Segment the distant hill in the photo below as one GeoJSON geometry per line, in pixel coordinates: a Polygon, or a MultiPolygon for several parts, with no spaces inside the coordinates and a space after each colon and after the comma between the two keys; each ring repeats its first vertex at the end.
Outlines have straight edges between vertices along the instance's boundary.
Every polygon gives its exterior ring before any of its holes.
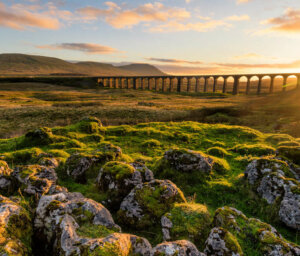
{"type": "Polygon", "coordinates": [[[53,75],[96,76],[109,76],[154,75],[162,75],[166,74],[155,67],[147,64],[134,64],[116,67],[110,64],[95,62],[84,62],[72,63],[57,58],[41,56],[18,54],[0,54],[0,76],[17,75],[53,75]]]}

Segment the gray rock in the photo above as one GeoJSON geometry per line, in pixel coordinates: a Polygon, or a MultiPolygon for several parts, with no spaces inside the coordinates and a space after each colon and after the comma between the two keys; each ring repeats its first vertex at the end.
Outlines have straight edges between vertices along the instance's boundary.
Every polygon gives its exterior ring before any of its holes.
{"type": "Polygon", "coordinates": [[[124,223],[124,225],[131,225],[138,229],[142,229],[148,226],[156,225],[161,218],[163,214],[170,210],[174,203],[178,202],[178,203],[186,201],[181,191],[175,184],[168,180],[154,180],[150,182],[138,185],[126,196],[121,204],[118,214],[120,222],[124,223]],[[157,201],[157,206],[160,210],[161,215],[157,217],[156,213],[157,211],[153,211],[141,195],[145,194],[146,192],[148,200],[150,198],[157,201]],[[159,194],[153,193],[159,189],[159,194]]]}
{"type": "Polygon", "coordinates": [[[166,217],[168,216],[162,216],[161,221],[162,230],[163,236],[163,240],[165,241],[169,241],[171,238],[170,234],[170,230],[173,226],[173,225],[172,221],[168,218],[166,217]]]}
{"type": "Polygon", "coordinates": [[[86,181],[86,174],[87,170],[91,167],[93,163],[97,161],[97,159],[92,157],[87,157],[80,154],[73,154],[67,159],[66,164],[66,170],[68,175],[72,177],[75,181],[81,183],[85,183],[86,181]]]}
{"type": "Polygon", "coordinates": [[[279,215],[281,221],[287,225],[287,226],[297,230],[300,230],[300,195],[289,192],[290,193],[286,193],[286,194],[281,202],[280,206],[279,215]]]}
{"type": "Polygon", "coordinates": [[[259,185],[257,189],[257,191],[268,203],[269,204],[273,204],[277,199],[282,197],[284,193],[285,181],[284,183],[283,177],[281,174],[277,174],[273,173],[272,174],[268,174],[264,176],[261,180],[259,185]]]}
{"type": "Polygon", "coordinates": [[[137,164],[132,164],[130,165],[126,163],[116,161],[112,161],[105,164],[101,169],[98,176],[97,181],[97,186],[100,191],[107,193],[109,199],[104,203],[111,209],[118,210],[122,201],[130,192],[135,186],[140,185],[144,182],[153,180],[153,173],[146,166],[137,164]]]}
{"type": "Polygon", "coordinates": [[[231,239],[232,235],[230,232],[222,228],[213,228],[210,233],[208,238],[205,243],[205,248],[204,252],[208,255],[225,256],[230,255],[235,256],[239,256],[243,255],[240,246],[237,242],[238,241],[228,241],[228,239],[231,239]]]}
{"type": "Polygon", "coordinates": [[[1,241],[0,250],[0,255],[23,255],[27,256],[30,252],[30,248],[22,242],[26,239],[31,235],[31,220],[29,217],[29,213],[25,212],[27,211],[17,203],[5,197],[0,195],[0,227],[1,231],[0,236],[1,241]]]}
{"type": "Polygon", "coordinates": [[[213,159],[201,154],[201,152],[196,152],[191,150],[179,149],[171,149],[167,151],[166,151],[164,155],[164,159],[175,169],[178,171],[188,172],[197,171],[204,173],[209,173],[212,171],[213,165],[213,159]]]}
{"type": "Polygon", "coordinates": [[[51,191],[54,192],[57,187],[56,183],[57,181],[57,177],[56,173],[54,169],[50,167],[35,165],[31,165],[27,166],[17,166],[11,175],[12,175],[19,185],[23,187],[23,191],[29,195],[33,195],[39,197],[43,195],[47,194],[51,191]]]}
{"type": "Polygon", "coordinates": [[[92,240],[87,238],[79,236],[76,231],[80,226],[80,224],[88,222],[90,225],[103,226],[114,231],[120,231],[120,227],[114,223],[114,221],[109,211],[102,205],[90,199],[85,198],[79,193],[63,193],[65,192],[51,195],[42,196],[38,204],[36,211],[36,216],[34,222],[35,233],[37,238],[45,247],[44,249],[60,255],[72,255],[76,253],[81,256],[81,246],[85,247],[86,242],[92,240]]]}
{"type": "Polygon", "coordinates": [[[259,238],[260,240],[264,245],[263,249],[264,255],[279,256],[299,256],[300,254],[300,247],[296,245],[287,242],[279,236],[278,237],[277,232],[270,231],[266,230],[264,230],[260,233],[259,238]],[[264,241],[270,241],[270,237],[271,238],[275,239],[274,240],[273,244],[272,242],[267,243],[264,241]]]}
{"type": "Polygon", "coordinates": [[[11,173],[14,171],[10,169],[6,162],[0,160],[0,192],[6,194],[10,194],[14,188],[13,187],[13,181],[11,175],[11,173]]]}
{"type": "Polygon", "coordinates": [[[204,254],[199,252],[195,245],[192,243],[186,240],[178,240],[180,241],[169,242],[165,242],[158,245],[154,248],[153,249],[153,255],[162,255],[171,256],[175,255],[182,256],[204,256],[204,254]]]}

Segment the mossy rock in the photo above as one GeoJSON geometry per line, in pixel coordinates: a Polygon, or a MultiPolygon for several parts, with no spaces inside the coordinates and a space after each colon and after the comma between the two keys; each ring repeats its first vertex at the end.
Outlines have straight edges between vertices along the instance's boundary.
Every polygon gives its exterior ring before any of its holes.
{"type": "MultiPolygon", "coordinates": [[[[31,255],[31,244],[32,228],[30,215],[28,211],[17,203],[12,201],[6,197],[0,196],[0,209],[1,213],[0,238],[0,252],[4,255],[20,255],[24,256],[31,255]]],[[[19,198],[14,198],[21,203],[24,200],[19,198]]]]}
{"type": "Polygon", "coordinates": [[[78,127],[80,132],[90,134],[94,134],[100,133],[103,131],[102,126],[102,124],[100,120],[94,117],[88,117],[90,118],[85,118],[78,123],[78,127]]]}
{"type": "Polygon", "coordinates": [[[208,239],[206,240],[204,252],[208,255],[222,255],[227,256],[238,255],[242,256],[244,255],[241,247],[237,239],[232,233],[227,230],[223,228],[219,227],[220,228],[213,228],[210,233],[208,239]]]}
{"type": "Polygon", "coordinates": [[[129,193],[135,186],[142,183],[142,177],[140,173],[136,171],[134,167],[126,163],[114,161],[105,164],[101,169],[97,179],[97,186],[102,193],[106,193],[108,198],[106,204],[112,209],[118,210],[122,201],[129,193]]]}
{"type": "Polygon", "coordinates": [[[136,186],[125,198],[122,203],[118,212],[118,218],[120,223],[133,227],[137,229],[152,228],[158,225],[162,216],[172,208],[175,203],[185,203],[186,200],[182,192],[175,184],[168,180],[153,180],[153,181],[136,186]]]}
{"type": "Polygon", "coordinates": [[[212,147],[208,149],[207,152],[208,154],[212,156],[224,158],[224,157],[232,155],[227,151],[227,150],[221,147],[212,147]]]}
{"type": "Polygon", "coordinates": [[[278,148],[278,154],[281,156],[283,156],[289,159],[294,163],[300,165],[300,146],[281,146],[279,147],[278,148]]]}
{"type": "Polygon", "coordinates": [[[271,155],[275,155],[276,151],[276,149],[270,146],[263,144],[255,144],[251,145],[245,144],[240,144],[230,149],[234,152],[238,153],[242,155],[247,155],[262,156],[271,155]]]}
{"type": "MultiPolygon", "coordinates": [[[[210,230],[211,218],[210,214],[206,206],[201,204],[191,203],[176,203],[170,212],[166,213],[162,218],[166,218],[172,222],[172,228],[162,227],[168,229],[169,229],[170,238],[172,241],[186,239],[191,241],[201,248],[204,246],[204,242],[208,235],[210,230]]],[[[162,220],[163,225],[163,219],[162,220]]]]}
{"type": "Polygon", "coordinates": [[[5,158],[4,158],[6,162],[13,165],[16,164],[25,164],[36,163],[39,158],[40,154],[44,153],[43,152],[40,148],[28,148],[30,149],[26,149],[15,151],[8,153],[4,154],[5,158]]]}

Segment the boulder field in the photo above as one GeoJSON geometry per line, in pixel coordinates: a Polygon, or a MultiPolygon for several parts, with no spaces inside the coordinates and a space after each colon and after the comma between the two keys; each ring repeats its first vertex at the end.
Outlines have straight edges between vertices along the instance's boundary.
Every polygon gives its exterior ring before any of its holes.
{"type": "Polygon", "coordinates": [[[70,126],[50,128],[39,128],[19,138],[0,140],[0,255],[66,255],[135,256],[139,255],[154,256],[225,256],[260,255],[293,256],[300,255],[300,242],[297,235],[300,230],[300,195],[299,140],[283,134],[264,134],[246,127],[202,124],[192,122],[172,123],[151,123],[132,126],[103,127],[99,119],[90,117],[70,126]]]}

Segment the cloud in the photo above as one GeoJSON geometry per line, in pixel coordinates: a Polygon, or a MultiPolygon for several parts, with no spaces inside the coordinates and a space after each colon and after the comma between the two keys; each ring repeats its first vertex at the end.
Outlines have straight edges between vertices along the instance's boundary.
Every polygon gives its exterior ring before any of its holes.
{"type": "Polygon", "coordinates": [[[54,30],[59,28],[61,25],[59,20],[56,16],[52,16],[49,9],[46,11],[38,11],[42,7],[35,5],[24,5],[18,4],[7,7],[4,3],[0,2],[0,26],[14,29],[19,30],[23,30],[29,28],[38,28],[54,30]]]}
{"type": "Polygon", "coordinates": [[[238,55],[233,57],[233,59],[239,60],[246,59],[273,59],[273,60],[278,58],[266,56],[255,53],[246,53],[248,54],[238,55]]]}
{"type": "Polygon", "coordinates": [[[267,30],[272,31],[277,31],[291,33],[299,33],[300,31],[300,9],[296,9],[288,8],[282,16],[277,17],[266,20],[261,23],[264,24],[271,25],[271,27],[267,30]]]}
{"type": "Polygon", "coordinates": [[[194,65],[198,64],[202,64],[204,62],[198,61],[192,61],[176,59],[171,59],[155,58],[144,58],[147,60],[158,62],[166,63],[179,64],[190,64],[194,65]]]}
{"type": "Polygon", "coordinates": [[[241,21],[250,20],[250,17],[247,15],[243,15],[237,16],[239,15],[232,15],[234,16],[230,16],[226,18],[226,20],[235,21],[241,21]]]}
{"type": "Polygon", "coordinates": [[[300,60],[295,61],[290,63],[270,63],[254,64],[242,63],[243,64],[236,63],[213,63],[218,66],[230,68],[245,69],[249,69],[258,68],[263,69],[267,68],[278,69],[285,69],[300,68],[300,60]]]}
{"type": "Polygon", "coordinates": [[[182,20],[190,17],[190,13],[183,8],[167,7],[161,3],[158,2],[141,5],[132,9],[126,9],[122,8],[115,3],[111,2],[107,2],[104,4],[108,7],[106,9],[102,9],[93,7],[86,7],[77,10],[86,19],[104,19],[107,23],[116,28],[130,28],[141,23],[146,22],[166,22],[171,19],[178,20],[182,20]]]}
{"type": "Polygon", "coordinates": [[[40,49],[60,50],[71,50],[84,52],[90,54],[110,54],[118,52],[120,52],[116,49],[112,48],[108,46],[104,46],[99,44],[83,43],[63,43],[59,44],[49,45],[45,45],[35,46],[40,49]]]}
{"type": "Polygon", "coordinates": [[[167,73],[174,74],[222,74],[245,73],[252,73],[275,72],[284,72],[284,70],[289,70],[293,69],[297,70],[300,66],[300,60],[296,60],[296,61],[288,63],[259,63],[255,64],[243,63],[203,63],[198,66],[184,65],[161,64],[155,65],[163,71],[167,73]]]}
{"type": "Polygon", "coordinates": [[[252,0],[237,0],[237,4],[242,4],[250,2],[252,0]]]}
{"type": "Polygon", "coordinates": [[[222,20],[212,20],[204,22],[186,23],[182,23],[175,21],[171,21],[165,24],[160,25],[150,28],[151,33],[152,32],[168,32],[187,31],[206,32],[212,30],[218,27],[229,27],[232,25],[222,20]]]}

